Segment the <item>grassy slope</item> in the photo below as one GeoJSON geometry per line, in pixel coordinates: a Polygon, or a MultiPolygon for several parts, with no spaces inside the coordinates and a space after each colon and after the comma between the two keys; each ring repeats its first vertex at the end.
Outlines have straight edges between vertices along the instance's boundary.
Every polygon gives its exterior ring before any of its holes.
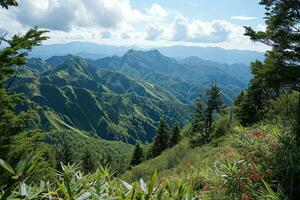
{"type": "Polygon", "coordinates": [[[76,57],[71,57],[63,63],[59,65],[54,69],[41,74],[28,68],[25,68],[14,83],[12,89],[17,92],[24,93],[40,107],[39,115],[39,120],[36,121],[35,126],[45,130],[68,130],[77,131],[77,129],[87,132],[94,133],[104,139],[113,140],[121,140],[127,142],[132,143],[137,139],[142,141],[150,142],[154,135],[160,117],[164,117],[168,123],[172,124],[178,121],[183,124],[189,116],[187,107],[183,105],[167,91],[157,86],[135,78],[132,78],[120,73],[107,70],[102,70],[93,68],[87,65],[84,60],[76,57]]]}
{"type": "MultiPolygon", "coordinates": [[[[189,178],[191,172],[195,170],[200,174],[207,175],[207,171],[209,168],[213,168],[213,165],[216,158],[221,156],[223,152],[223,148],[227,143],[228,138],[224,136],[215,140],[209,144],[203,146],[199,148],[190,148],[189,142],[187,138],[184,138],[179,144],[172,148],[165,151],[159,156],[155,158],[144,162],[137,166],[133,167],[130,171],[126,171],[123,176],[124,179],[130,182],[137,180],[141,178],[148,179],[151,175],[154,170],[156,170],[159,172],[159,176],[169,179],[176,179],[189,178]]],[[[188,126],[181,131],[184,136],[189,130],[188,126]]]]}
{"type": "MultiPolygon", "coordinates": [[[[255,195],[281,195],[281,190],[276,194],[269,187],[271,186],[275,191],[281,179],[275,174],[286,168],[278,168],[279,165],[290,166],[286,163],[292,162],[287,158],[277,156],[282,152],[286,152],[285,148],[280,142],[285,129],[281,129],[275,126],[265,125],[260,125],[247,129],[239,126],[235,127],[231,133],[215,139],[210,143],[198,148],[190,148],[187,138],[183,139],[178,145],[164,152],[160,156],[144,162],[128,171],[123,174],[122,178],[130,182],[136,181],[141,178],[148,180],[153,171],[157,169],[160,181],[165,182],[166,181],[176,183],[183,182],[191,187],[195,191],[209,199],[239,199],[244,195],[248,195],[254,197],[255,195]],[[258,180],[253,179],[253,175],[249,169],[255,169],[258,180]],[[240,188],[240,182],[245,182],[245,188],[240,188]]],[[[185,135],[189,132],[189,128],[185,127],[182,134],[185,135]]]]}

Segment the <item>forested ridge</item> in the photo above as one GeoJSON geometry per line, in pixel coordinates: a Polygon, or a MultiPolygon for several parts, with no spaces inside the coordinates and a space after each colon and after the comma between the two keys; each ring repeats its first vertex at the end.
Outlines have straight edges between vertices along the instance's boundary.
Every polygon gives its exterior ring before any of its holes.
{"type": "MultiPolygon", "coordinates": [[[[300,195],[300,49],[300,0],[261,0],[260,4],[265,8],[265,31],[257,31],[250,27],[245,27],[245,35],[255,42],[262,43],[270,47],[263,61],[255,60],[251,63],[251,75],[247,71],[247,66],[238,64],[230,65],[207,61],[193,56],[180,61],[164,56],[158,50],[144,51],[129,50],[122,56],[107,57],[96,60],[88,59],[73,55],[52,57],[46,60],[28,57],[33,48],[39,46],[48,38],[47,31],[35,27],[22,34],[11,36],[1,32],[0,40],[0,71],[0,199],[147,199],[240,199],[244,200],[257,199],[297,199],[300,195]]],[[[0,0],[1,9],[8,9],[19,6],[16,0],[0,0]]]]}

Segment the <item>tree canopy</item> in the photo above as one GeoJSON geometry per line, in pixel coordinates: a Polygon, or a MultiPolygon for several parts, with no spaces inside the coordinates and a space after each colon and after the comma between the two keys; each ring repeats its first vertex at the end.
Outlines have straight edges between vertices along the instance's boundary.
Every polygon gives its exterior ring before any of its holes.
{"type": "Polygon", "coordinates": [[[267,86],[277,89],[284,88],[295,90],[299,92],[298,117],[296,128],[297,138],[300,143],[300,5],[299,0],[261,0],[259,4],[265,6],[266,11],[265,15],[266,31],[256,31],[249,27],[245,27],[246,31],[245,35],[249,36],[251,40],[262,43],[271,47],[272,49],[266,53],[266,57],[264,62],[257,61],[252,64],[252,71],[254,78],[258,78],[264,81],[267,86]]]}

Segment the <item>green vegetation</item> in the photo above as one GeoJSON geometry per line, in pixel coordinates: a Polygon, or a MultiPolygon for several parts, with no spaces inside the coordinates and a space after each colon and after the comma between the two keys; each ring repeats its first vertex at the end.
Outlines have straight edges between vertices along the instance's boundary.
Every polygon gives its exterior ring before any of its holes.
{"type": "MultiPolygon", "coordinates": [[[[265,32],[256,32],[250,27],[246,27],[246,33],[252,40],[261,42],[272,47],[272,50],[267,52],[265,61],[263,63],[258,61],[253,63],[252,67],[252,71],[254,75],[254,79],[260,79],[269,87],[278,90],[285,88],[299,92],[299,98],[298,109],[300,109],[300,92],[299,81],[300,73],[299,62],[300,58],[299,39],[299,3],[297,0],[281,1],[271,0],[273,1],[263,0],[259,3],[264,5],[266,10],[266,25],[267,27],[265,32]]],[[[296,138],[300,145],[300,112],[298,112],[297,121],[295,129],[297,136],[296,138]]]]}
{"type": "Polygon", "coordinates": [[[139,142],[137,142],[135,147],[131,161],[131,163],[130,164],[134,166],[134,165],[138,165],[139,164],[144,160],[144,156],[145,156],[142,148],[139,142]]]}
{"type": "Polygon", "coordinates": [[[127,75],[137,77],[164,88],[184,104],[191,104],[199,93],[205,93],[205,89],[210,86],[211,81],[216,81],[221,87],[222,91],[226,91],[226,96],[223,97],[227,103],[230,103],[230,99],[237,95],[247,84],[251,77],[249,70],[249,66],[241,65],[237,64],[233,65],[229,65],[202,60],[194,57],[184,59],[183,61],[179,62],[174,59],[164,56],[158,50],[146,51],[140,51],[130,50],[121,57],[116,56],[100,59],[95,61],[87,60],[88,63],[98,68],[102,68],[121,72],[127,75]]]}
{"type": "MultiPolygon", "coordinates": [[[[6,43],[6,47],[0,50],[0,136],[0,154],[1,158],[12,164],[15,169],[13,180],[1,169],[0,172],[0,185],[5,185],[4,190],[13,190],[16,182],[17,181],[39,182],[39,180],[53,180],[55,177],[55,170],[60,170],[60,162],[67,163],[78,162],[81,158],[85,158],[81,164],[86,171],[86,166],[96,166],[110,164],[113,169],[120,172],[129,166],[129,159],[132,149],[131,145],[119,142],[110,142],[102,140],[96,136],[92,136],[82,132],[75,128],[69,129],[72,131],[55,131],[47,132],[36,129],[33,129],[32,125],[36,124],[38,120],[44,121],[43,115],[39,115],[40,110],[34,111],[35,106],[31,106],[30,101],[22,95],[17,93],[13,93],[12,87],[23,77],[27,78],[35,73],[21,73],[25,70],[23,66],[26,62],[28,54],[34,46],[40,45],[43,40],[48,39],[44,35],[46,31],[41,31],[35,28],[29,30],[24,36],[16,35],[9,39],[5,35],[1,36],[1,42],[6,43]],[[39,155],[35,165],[29,168],[25,166],[32,162],[31,159],[23,161],[17,165],[18,161],[28,154],[39,155]],[[87,149],[93,152],[88,164],[86,153],[87,149]],[[23,171],[24,169],[30,178],[28,179],[23,177],[23,171]]],[[[5,7],[11,5],[11,2],[5,2],[1,1],[1,6],[5,7]]],[[[61,125],[70,126],[56,119],[56,125],[61,125]]],[[[57,113],[50,114],[46,111],[44,116],[48,115],[57,117],[57,113]]],[[[35,82],[32,85],[36,87],[40,85],[35,82]]],[[[34,128],[39,128],[35,125],[34,128]]],[[[2,198],[5,199],[6,195],[2,198]]]]}
{"type": "Polygon", "coordinates": [[[157,86],[148,83],[144,81],[129,77],[117,72],[93,68],[86,63],[83,59],[73,56],[69,56],[60,64],[53,66],[55,62],[51,61],[53,70],[40,73],[36,70],[35,63],[46,66],[51,65],[46,61],[43,63],[39,62],[31,63],[29,61],[11,86],[11,90],[19,93],[23,93],[34,102],[34,106],[39,108],[38,118],[33,126],[49,131],[53,129],[60,130],[75,130],[77,129],[97,135],[104,139],[113,140],[119,140],[134,144],[137,139],[143,142],[150,142],[155,135],[156,127],[159,122],[160,117],[164,117],[168,124],[174,124],[177,120],[181,125],[188,121],[189,117],[189,113],[188,106],[180,103],[175,97],[165,90],[157,86]]]}
{"type": "MultiPolygon", "coordinates": [[[[235,126],[231,133],[201,147],[195,148],[190,148],[187,138],[173,148],[164,152],[159,156],[151,160],[146,161],[126,172],[122,177],[122,181],[112,177],[112,173],[108,173],[107,168],[101,168],[94,173],[79,175],[78,166],[70,165],[62,167],[62,173],[58,175],[57,184],[45,183],[38,185],[27,185],[23,182],[26,191],[25,195],[32,199],[38,199],[42,196],[50,196],[70,199],[84,195],[88,195],[88,198],[97,199],[101,196],[109,198],[128,199],[138,199],[139,195],[144,199],[176,199],[177,195],[182,195],[189,200],[198,197],[206,199],[242,199],[246,198],[265,199],[284,199],[287,191],[293,186],[293,192],[297,192],[296,181],[290,177],[297,177],[297,168],[290,168],[299,162],[299,154],[297,150],[296,144],[290,132],[283,132],[287,129],[274,126],[265,125],[260,125],[247,129],[240,126],[235,126]],[[139,180],[141,177],[140,183],[128,184],[125,180],[129,182],[139,180]],[[156,168],[159,172],[157,175],[152,173],[156,168]],[[142,180],[149,180],[151,181],[147,183],[142,180]]],[[[13,180],[16,188],[21,187],[18,183],[29,175],[24,173],[23,177],[13,180]]],[[[11,197],[21,195],[19,192],[10,193],[11,197]]],[[[187,126],[182,133],[190,131],[187,126]]],[[[2,165],[6,164],[2,161],[2,165]]]]}
{"type": "Polygon", "coordinates": [[[211,138],[212,128],[213,122],[215,118],[213,115],[219,113],[222,105],[221,95],[220,88],[215,84],[217,83],[212,83],[211,88],[206,90],[206,101],[204,104],[200,98],[199,98],[195,100],[195,109],[193,113],[192,130],[192,132],[190,142],[193,147],[199,146],[205,143],[206,143],[210,142],[211,138]]]}
{"type": "MultiPolygon", "coordinates": [[[[146,161],[126,172],[122,177],[128,181],[132,181],[151,177],[151,171],[157,169],[162,180],[177,183],[183,182],[188,184],[199,196],[209,199],[240,199],[244,196],[257,199],[270,199],[275,198],[280,199],[284,199],[284,191],[296,182],[290,178],[295,176],[298,170],[289,168],[293,162],[299,162],[299,153],[296,153],[296,147],[290,132],[283,132],[287,129],[274,126],[265,125],[259,125],[247,129],[241,126],[235,126],[231,133],[214,140],[210,143],[197,148],[190,148],[187,138],[173,148],[164,152],[159,156],[152,160],[146,161]]],[[[189,127],[185,127],[184,131],[191,131],[189,127]]],[[[296,186],[292,190],[296,192],[296,186]]]]}
{"type": "Polygon", "coordinates": [[[165,150],[168,148],[169,148],[170,139],[170,135],[169,128],[163,118],[162,120],[161,118],[159,126],[157,129],[157,133],[154,139],[152,148],[150,153],[150,157],[155,157],[159,155],[165,150]]]}
{"type": "Polygon", "coordinates": [[[171,135],[169,143],[169,146],[172,147],[179,143],[181,139],[180,131],[181,131],[178,123],[175,123],[172,128],[171,131],[171,135]]]}
{"type": "MultiPolygon", "coordinates": [[[[23,36],[15,36],[10,39],[3,38],[0,42],[6,42],[8,46],[0,50],[0,157],[0,199],[67,199],[71,200],[98,199],[139,199],[143,200],[158,199],[192,200],[197,199],[240,199],[244,200],[257,199],[277,200],[298,199],[300,195],[300,142],[299,37],[300,5],[297,0],[260,0],[266,9],[266,32],[257,32],[246,26],[246,33],[252,40],[262,42],[271,46],[273,50],[267,52],[265,61],[252,63],[253,78],[246,89],[236,99],[231,108],[222,105],[221,90],[214,81],[206,91],[206,96],[195,100],[192,123],[188,123],[188,116],[184,102],[180,95],[186,95],[187,89],[179,95],[174,93],[177,88],[169,92],[164,89],[172,86],[160,87],[142,80],[130,77],[116,71],[120,71],[147,80],[157,80],[176,69],[178,73],[182,73],[181,65],[171,59],[165,58],[156,51],[150,51],[145,58],[142,52],[130,51],[113,63],[109,57],[100,61],[115,71],[94,68],[83,59],[74,56],[56,57],[46,61],[34,60],[23,68],[29,51],[47,38],[43,36],[44,32],[33,28],[23,36]],[[157,71],[154,77],[147,73],[150,65],[157,71]],[[166,65],[159,77],[160,64],[166,65]],[[136,141],[149,142],[153,139],[152,144],[141,144],[136,141]],[[112,139],[120,141],[108,141],[103,139],[112,139]],[[181,123],[186,125],[180,130],[181,123]],[[27,95],[21,96],[20,91],[27,95]],[[128,143],[135,143],[135,147],[128,143]]],[[[1,1],[1,6],[5,8],[18,5],[15,1],[1,1]]],[[[199,62],[190,58],[189,62],[199,62]]]]}

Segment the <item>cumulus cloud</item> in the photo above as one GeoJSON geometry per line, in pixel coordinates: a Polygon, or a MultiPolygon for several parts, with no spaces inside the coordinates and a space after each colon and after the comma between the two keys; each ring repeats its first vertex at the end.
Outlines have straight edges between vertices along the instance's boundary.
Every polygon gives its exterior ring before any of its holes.
{"type": "Polygon", "coordinates": [[[13,9],[16,17],[21,23],[30,26],[40,26],[38,27],[54,30],[70,31],[73,26],[85,26],[83,27],[98,26],[107,29],[116,29],[121,23],[132,20],[133,21],[137,19],[143,19],[142,15],[139,11],[132,8],[128,0],[75,0],[24,0],[19,3],[19,7],[13,9]]]}
{"type": "Polygon", "coordinates": [[[189,35],[189,26],[187,20],[183,18],[177,18],[174,22],[173,29],[173,33],[171,39],[175,41],[187,41],[190,36],[189,35]]]}
{"type": "Polygon", "coordinates": [[[167,16],[168,15],[166,10],[163,7],[156,3],[153,3],[151,7],[150,8],[149,10],[148,8],[148,13],[152,16],[160,18],[163,18],[167,16]]]}
{"type": "Polygon", "coordinates": [[[231,19],[236,20],[238,20],[247,21],[256,19],[256,17],[246,16],[232,16],[231,19]]]}
{"type": "Polygon", "coordinates": [[[210,23],[199,20],[194,20],[190,22],[190,21],[184,18],[180,17],[181,18],[178,18],[174,21],[171,36],[171,40],[176,41],[181,41],[197,43],[218,43],[223,42],[227,40],[230,33],[230,28],[227,23],[220,21],[214,21],[210,23]]]}
{"type": "Polygon", "coordinates": [[[144,39],[149,40],[155,40],[159,39],[162,35],[164,31],[163,32],[163,27],[162,29],[159,25],[155,24],[149,24],[148,26],[147,24],[146,31],[146,38],[144,39]]]}
{"type": "Polygon", "coordinates": [[[70,30],[73,20],[75,16],[73,10],[73,4],[71,4],[67,1],[54,1],[46,0],[42,1],[34,0],[22,0],[18,9],[16,9],[16,16],[19,21],[23,24],[30,26],[34,26],[36,25],[40,27],[57,30],[63,30],[65,31],[70,30]]]}
{"type": "MultiPolygon", "coordinates": [[[[203,43],[210,43],[209,45],[226,43],[238,44],[245,43],[244,31],[242,27],[222,20],[206,21],[199,19],[189,19],[182,15],[178,11],[170,10],[154,2],[148,9],[142,10],[132,7],[130,0],[28,0],[22,0],[19,7],[4,10],[0,12],[0,30],[12,30],[16,33],[36,25],[40,28],[49,29],[52,43],[58,42],[79,41],[86,41],[114,43],[119,44],[123,42],[127,44],[134,42],[138,44],[167,44],[188,43],[193,45],[203,43]]],[[[233,16],[232,19],[246,20],[252,17],[238,16],[233,16]]],[[[261,25],[258,29],[264,29],[261,25]]]]}

